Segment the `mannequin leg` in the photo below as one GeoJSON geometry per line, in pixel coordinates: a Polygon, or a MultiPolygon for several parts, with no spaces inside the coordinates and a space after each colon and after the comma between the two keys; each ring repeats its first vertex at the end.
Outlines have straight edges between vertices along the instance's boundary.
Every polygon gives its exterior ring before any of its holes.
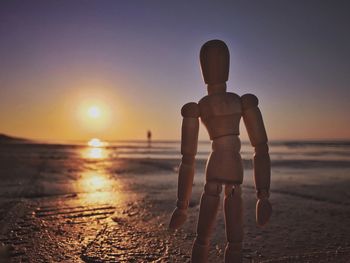
{"type": "Polygon", "coordinates": [[[226,229],[227,245],[225,251],[225,263],[242,263],[242,252],[243,230],[243,209],[241,193],[241,189],[240,185],[225,185],[224,209],[225,217],[225,225],[226,229]]]}
{"type": "Polygon", "coordinates": [[[208,258],[209,244],[210,237],[213,229],[219,205],[220,199],[220,194],[222,190],[222,185],[217,183],[211,182],[207,182],[205,186],[204,191],[201,198],[200,207],[199,217],[197,225],[197,236],[195,240],[193,245],[191,263],[206,263],[208,258]]]}

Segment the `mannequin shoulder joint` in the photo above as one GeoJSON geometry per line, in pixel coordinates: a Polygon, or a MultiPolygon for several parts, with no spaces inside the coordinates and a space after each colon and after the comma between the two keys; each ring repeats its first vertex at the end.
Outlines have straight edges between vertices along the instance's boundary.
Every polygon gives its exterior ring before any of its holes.
{"type": "Polygon", "coordinates": [[[184,105],[181,110],[181,114],[183,117],[194,118],[198,118],[200,116],[200,112],[198,104],[194,102],[191,102],[184,105]]]}
{"type": "Polygon", "coordinates": [[[241,96],[241,101],[243,110],[249,109],[250,108],[257,107],[259,102],[257,97],[255,95],[251,94],[243,94],[245,95],[241,96]]]}

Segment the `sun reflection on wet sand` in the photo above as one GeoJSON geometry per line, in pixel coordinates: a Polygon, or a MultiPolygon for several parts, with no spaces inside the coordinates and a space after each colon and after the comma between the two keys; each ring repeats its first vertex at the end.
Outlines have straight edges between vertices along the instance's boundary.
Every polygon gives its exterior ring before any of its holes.
{"type": "Polygon", "coordinates": [[[110,180],[107,179],[106,176],[103,175],[96,172],[91,172],[93,173],[90,173],[83,175],[82,186],[86,191],[99,191],[108,188],[110,185],[110,180]]]}
{"type": "Polygon", "coordinates": [[[78,189],[80,193],[80,197],[82,198],[82,202],[87,203],[115,203],[116,201],[120,201],[121,197],[119,189],[120,187],[117,180],[111,178],[105,173],[98,171],[88,171],[90,172],[83,173],[78,181],[78,189]]]}
{"type": "Polygon", "coordinates": [[[118,180],[111,175],[108,170],[112,164],[105,161],[108,157],[108,151],[105,147],[107,143],[96,138],[94,138],[87,142],[88,147],[82,150],[82,158],[88,160],[93,159],[97,162],[89,163],[88,166],[88,170],[80,175],[80,178],[77,182],[77,189],[81,198],[81,202],[89,204],[95,203],[114,204],[121,201],[122,197],[120,192],[121,186],[118,180]]]}

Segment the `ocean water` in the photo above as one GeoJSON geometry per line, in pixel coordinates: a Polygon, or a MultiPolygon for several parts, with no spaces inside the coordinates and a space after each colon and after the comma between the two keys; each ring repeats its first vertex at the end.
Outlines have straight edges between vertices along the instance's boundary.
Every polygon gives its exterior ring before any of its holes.
{"type": "MultiPolygon", "coordinates": [[[[10,156],[35,157],[59,159],[66,159],[73,157],[81,156],[88,159],[100,158],[111,160],[121,158],[139,158],[162,159],[180,159],[180,141],[153,141],[150,143],[146,141],[113,141],[111,142],[106,142],[103,147],[90,147],[86,142],[70,143],[39,143],[33,142],[4,144],[0,144],[0,156],[10,156]]],[[[286,166],[295,168],[316,167],[350,167],[350,141],[269,141],[270,156],[273,166],[286,166]]],[[[211,145],[210,141],[199,141],[198,146],[197,159],[204,160],[208,158],[211,149],[211,145]]],[[[254,150],[250,143],[242,141],[241,153],[243,160],[251,160],[254,154],[254,150]]]]}
{"type": "MultiPolygon", "coordinates": [[[[274,160],[293,160],[328,161],[350,161],[350,141],[273,141],[269,143],[271,159],[274,160]]],[[[144,141],[131,141],[127,142],[112,142],[109,148],[121,157],[136,158],[141,158],[145,157],[154,158],[180,158],[180,142],[174,141],[155,141],[150,144],[144,141]]],[[[197,159],[206,159],[210,153],[211,149],[211,142],[207,141],[201,141],[198,145],[197,159]]],[[[251,159],[254,153],[254,149],[249,142],[242,141],[241,154],[243,159],[251,159]]]]}
{"type": "MultiPolygon", "coordinates": [[[[173,189],[177,189],[177,171],[181,156],[179,141],[154,141],[150,144],[146,141],[119,141],[107,142],[101,146],[89,146],[87,142],[70,143],[64,142],[26,142],[0,143],[0,197],[29,197],[27,198],[66,195],[81,193],[87,194],[91,193],[93,198],[88,198],[89,202],[103,202],[117,194],[122,195],[123,191],[119,190],[114,192],[109,190],[140,185],[150,187],[161,185],[173,189]],[[104,194],[95,200],[95,194],[104,194]]],[[[271,141],[269,144],[272,168],[271,190],[273,194],[281,194],[290,196],[294,198],[302,198],[308,201],[317,200],[329,203],[350,205],[349,201],[350,171],[350,141],[271,141]]],[[[209,156],[212,143],[200,141],[198,147],[196,174],[194,183],[198,193],[202,191],[205,176],[205,161],[209,156]]],[[[241,152],[245,169],[244,183],[245,189],[254,189],[254,183],[252,159],[254,151],[249,142],[242,142],[241,152]]]]}

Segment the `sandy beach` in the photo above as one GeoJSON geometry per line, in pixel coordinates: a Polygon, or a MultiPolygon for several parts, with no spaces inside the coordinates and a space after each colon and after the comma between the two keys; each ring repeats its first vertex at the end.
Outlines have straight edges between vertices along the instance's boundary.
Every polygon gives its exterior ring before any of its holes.
{"type": "MultiPolygon", "coordinates": [[[[168,222],[176,201],[178,158],[159,158],[146,156],[134,158],[128,158],[111,155],[104,157],[101,151],[97,149],[95,158],[86,158],[84,152],[92,150],[85,147],[67,147],[56,145],[24,145],[0,144],[0,256],[1,262],[189,262],[204,181],[205,160],[201,159],[197,161],[194,185],[188,220],[182,229],[172,232],[167,229],[168,222]]],[[[244,262],[350,262],[350,211],[349,178],[350,166],[348,162],[326,164],[311,162],[295,161],[294,165],[286,165],[282,162],[273,162],[271,200],[273,207],[273,215],[267,227],[261,229],[255,225],[255,194],[250,160],[246,160],[243,193],[245,212],[244,262]]],[[[224,221],[221,208],[212,240],[209,262],[222,262],[225,243],[224,221]]]]}

